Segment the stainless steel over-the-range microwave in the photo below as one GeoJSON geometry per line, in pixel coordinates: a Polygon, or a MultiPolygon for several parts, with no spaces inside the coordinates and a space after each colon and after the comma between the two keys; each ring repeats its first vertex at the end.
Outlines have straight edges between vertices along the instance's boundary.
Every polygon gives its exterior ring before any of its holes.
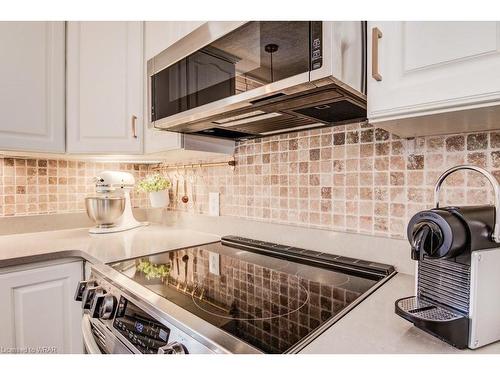
{"type": "Polygon", "coordinates": [[[253,21],[249,22],[207,22],[148,61],[148,102],[150,126],[164,130],[237,139],[242,139],[365,119],[366,113],[366,23],[361,21],[338,22],[314,21],[253,21]]]}

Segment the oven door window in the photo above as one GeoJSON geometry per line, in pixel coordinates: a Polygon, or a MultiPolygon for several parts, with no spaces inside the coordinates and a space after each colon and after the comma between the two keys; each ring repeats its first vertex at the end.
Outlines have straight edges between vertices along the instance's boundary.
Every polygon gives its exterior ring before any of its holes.
{"type": "Polygon", "coordinates": [[[153,100],[152,117],[154,121],[218,100],[260,87],[310,70],[311,62],[311,49],[318,45],[317,36],[320,32],[321,22],[297,21],[292,22],[280,21],[255,21],[248,23],[165,69],[152,76],[152,96],[153,100]]]}

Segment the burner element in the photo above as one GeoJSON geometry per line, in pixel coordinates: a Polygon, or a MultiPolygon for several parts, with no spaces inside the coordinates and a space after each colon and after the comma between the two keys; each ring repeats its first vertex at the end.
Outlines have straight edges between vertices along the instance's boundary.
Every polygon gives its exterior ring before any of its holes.
{"type": "MultiPolygon", "coordinates": [[[[232,320],[247,321],[266,320],[278,318],[288,316],[294,313],[299,311],[306,306],[309,302],[310,298],[308,290],[303,287],[304,286],[299,285],[299,289],[304,293],[305,297],[303,301],[300,301],[300,292],[297,300],[293,298],[288,301],[288,305],[296,305],[290,311],[281,312],[281,308],[276,314],[271,311],[271,316],[254,316],[242,317],[238,315],[241,314],[248,315],[248,313],[240,312],[237,305],[233,304],[228,314],[217,313],[210,310],[203,306],[204,300],[195,297],[193,293],[192,298],[195,305],[200,309],[210,314],[218,317],[232,320]]],[[[262,315],[262,310],[259,309],[261,313],[262,315]]]]}

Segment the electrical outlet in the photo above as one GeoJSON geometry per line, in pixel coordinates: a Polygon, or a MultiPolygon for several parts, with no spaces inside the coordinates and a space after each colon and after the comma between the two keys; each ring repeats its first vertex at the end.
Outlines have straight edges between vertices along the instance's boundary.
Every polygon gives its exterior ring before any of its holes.
{"type": "Polygon", "coordinates": [[[213,252],[209,252],[209,272],[217,276],[220,276],[220,255],[217,253],[213,252]]]}
{"type": "Polygon", "coordinates": [[[209,195],[209,215],[212,216],[220,216],[220,194],[217,192],[210,192],[209,195]]]}

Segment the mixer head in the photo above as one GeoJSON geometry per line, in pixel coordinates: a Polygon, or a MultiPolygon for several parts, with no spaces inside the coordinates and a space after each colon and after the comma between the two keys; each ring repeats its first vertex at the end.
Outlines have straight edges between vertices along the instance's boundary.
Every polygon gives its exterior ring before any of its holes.
{"type": "Polygon", "coordinates": [[[95,184],[96,188],[96,192],[101,193],[114,192],[118,190],[125,189],[130,190],[134,188],[135,184],[135,178],[131,173],[118,171],[103,171],[98,174],[94,179],[95,184]]]}

